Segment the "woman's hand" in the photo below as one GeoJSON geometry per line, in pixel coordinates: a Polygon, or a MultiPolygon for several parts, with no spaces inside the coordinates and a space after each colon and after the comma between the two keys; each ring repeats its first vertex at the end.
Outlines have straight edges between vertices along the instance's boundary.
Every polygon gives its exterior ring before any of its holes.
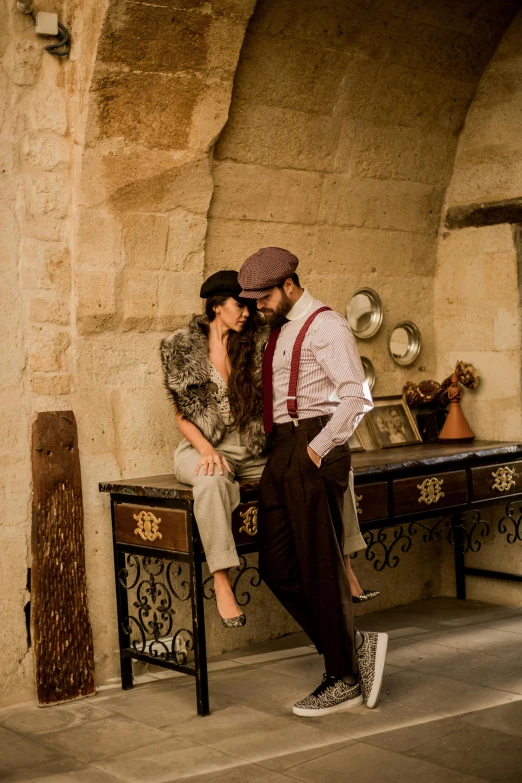
{"type": "Polygon", "coordinates": [[[200,452],[200,459],[196,468],[195,475],[198,476],[201,468],[203,468],[203,474],[213,476],[215,468],[216,466],[220,475],[224,475],[224,468],[230,472],[232,472],[225,457],[217,452],[214,448],[211,447],[203,452],[200,452]]]}

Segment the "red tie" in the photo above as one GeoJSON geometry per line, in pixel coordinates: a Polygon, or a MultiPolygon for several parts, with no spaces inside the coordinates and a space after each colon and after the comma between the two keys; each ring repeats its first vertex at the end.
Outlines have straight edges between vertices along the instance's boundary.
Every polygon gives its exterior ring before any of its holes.
{"type": "Polygon", "coordinates": [[[266,433],[271,433],[273,428],[273,360],[277,341],[282,327],[277,327],[272,331],[264,352],[262,366],[262,383],[264,403],[264,411],[263,415],[264,429],[266,433]]]}

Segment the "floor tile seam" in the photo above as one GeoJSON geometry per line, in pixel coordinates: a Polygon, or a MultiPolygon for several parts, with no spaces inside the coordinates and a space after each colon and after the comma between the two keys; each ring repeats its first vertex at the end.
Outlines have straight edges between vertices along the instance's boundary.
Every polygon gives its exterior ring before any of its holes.
{"type": "MultiPolygon", "coordinates": [[[[313,757],[305,761],[300,761],[290,767],[286,768],[283,773],[279,771],[279,774],[284,774],[284,772],[290,772],[297,767],[301,766],[310,762],[315,761],[321,758],[324,758],[329,755],[337,751],[330,750],[313,757]]],[[[342,743],[342,747],[335,748],[337,750],[341,750],[347,747],[352,747],[357,744],[363,744],[357,739],[347,739],[346,742],[342,743]]],[[[265,770],[268,768],[264,767],[262,768],[265,770]]],[[[335,773],[329,773],[332,774],[337,774],[335,773]]],[[[291,778],[294,780],[296,778],[291,778]]]]}
{"type": "MultiPolygon", "coordinates": [[[[419,758],[414,755],[413,754],[416,749],[412,749],[411,751],[397,751],[386,747],[386,751],[399,757],[417,760],[430,765],[434,768],[445,770],[449,770],[453,772],[463,772],[471,777],[475,777],[476,780],[482,783],[494,783],[488,779],[482,778],[478,776],[474,776],[472,773],[468,773],[463,770],[458,769],[423,758],[419,758]]],[[[366,742],[362,741],[359,743],[367,747],[369,752],[376,747],[366,742]]],[[[437,738],[438,741],[441,738],[437,738]]]]}
{"type": "MultiPolygon", "coordinates": [[[[445,649],[452,649],[461,652],[469,653],[476,652],[495,658],[500,658],[504,660],[511,660],[508,658],[504,658],[503,656],[495,655],[491,653],[486,653],[480,650],[471,650],[468,648],[456,647],[452,645],[443,644],[439,642],[433,642],[427,642],[436,647],[441,647],[445,649]]],[[[513,636],[517,636],[519,634],[512,634],[513,636]]]]}

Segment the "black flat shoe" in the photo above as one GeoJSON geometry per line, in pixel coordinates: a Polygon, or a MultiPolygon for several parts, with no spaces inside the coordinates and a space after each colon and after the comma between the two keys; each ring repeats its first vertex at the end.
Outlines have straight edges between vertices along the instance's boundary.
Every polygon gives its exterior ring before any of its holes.
{"type": "Polygon", "coordinates": [[[352,597],[352,602],[357,604],[366,602],[373,599],[377,597],[381,594],[380,591],[362,590],[364,591],[360,594],[352,597]]]}

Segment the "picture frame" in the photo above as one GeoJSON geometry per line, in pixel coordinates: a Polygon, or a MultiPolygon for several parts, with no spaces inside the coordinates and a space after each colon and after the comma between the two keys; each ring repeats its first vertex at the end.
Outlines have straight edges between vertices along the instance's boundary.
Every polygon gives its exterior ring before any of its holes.
{"type": "Polygon", "coordinates": [[[379,448],[390,448],[394,447],[421,444],[422,440],[415,421],[405,400],[401,395],[374,398],[374,407],[366,416],[372,435],[379,448]]]}
{"type": "Polygon", "coordinates": [[[367,450],[363,440],[357,429],[356,429],[348,439],[348,443],[351,453],[359,452],[367,450]]]}

